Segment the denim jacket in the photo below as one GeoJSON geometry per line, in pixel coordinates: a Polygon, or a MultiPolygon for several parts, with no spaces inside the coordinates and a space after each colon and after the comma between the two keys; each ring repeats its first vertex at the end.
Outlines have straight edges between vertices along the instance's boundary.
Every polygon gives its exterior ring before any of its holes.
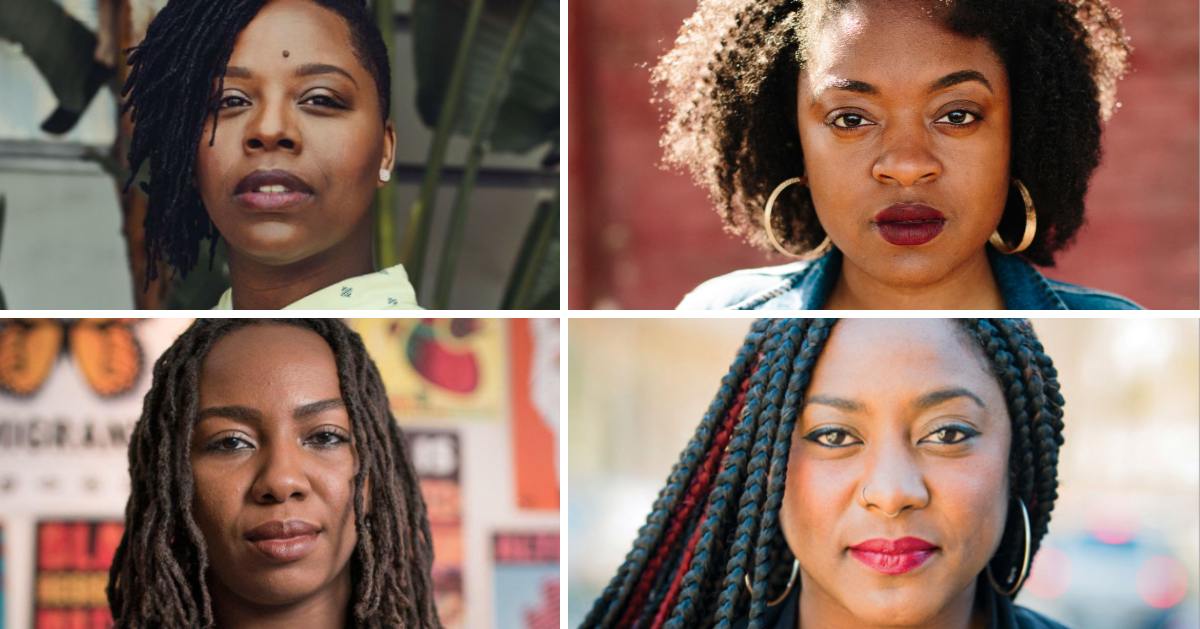
{"type": "MultiPolygon", "coordinates": [[[[842,254],[835,248],[816,261],[802,261],[779,266],[736,271],[704,282],[685,297],[676,309],[684,310],[758,310],[762,309],[809,310],[822,309],[834,286],[841,269],[842,254]]],[[[1006,310],[1132,310],[1143,308],[1132,301],[1114,294],[1048,279],[1027,262],[1016,255],[1002,255],[988,247],[989,262],[1005,302],[1006,310]]]]}

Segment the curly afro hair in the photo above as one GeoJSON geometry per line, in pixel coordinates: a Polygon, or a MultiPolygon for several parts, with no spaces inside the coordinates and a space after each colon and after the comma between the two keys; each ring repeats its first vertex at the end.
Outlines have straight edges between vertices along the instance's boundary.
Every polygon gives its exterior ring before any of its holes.
{"type": "MultiPolygon", "coordinates": [[[[672,50],[654,67],[653,80],[672,109],[661,141],[667,165],[688,168],[699,185],[708,189],[727,228],[760,248],[770,249],[762,219],[766,199],[777,184],[798,175],[793,165],[804,162],[796,118],[799,74],[804,65],[808,32],[852,0],[803,1],[797,0],[701,0],[695,14],[685,22],[672,50]]],[[[1023,257],[1038,265],[1053,266],[1055,253],[1068,244],[1082,224],[1088,180],[1101,159],[1101,124],[1116,109],[1116,82],[1127,69],[1130,50],[1117,11],[1104,0],[936,0],[944,5],[947,26],[956,34],[986,40],[1004,63],[1009,76],[1012,118],[1011,174],[1025,184],[1036,204],[1039,230],[1023,257]],[[1057,113],[1053,116],[1041,115],[1048,107],[1057,113]]],[[[771,228],[786,247],[795,250],[812,250],[825,238],[806,186],[790,186],[780,195],[771,228]]],[[[999,229],[1009,242],[1018,241],[1025,222],[1021,196],[1011,193],[999,229]]]]}

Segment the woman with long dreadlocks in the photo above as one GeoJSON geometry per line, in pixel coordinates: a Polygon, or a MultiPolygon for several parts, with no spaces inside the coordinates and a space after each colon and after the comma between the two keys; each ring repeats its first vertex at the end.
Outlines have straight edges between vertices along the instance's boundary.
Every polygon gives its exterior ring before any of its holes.
{"type": "Polygon", "coordinates": [[[132,494],[126,508],[126,529],[112,564],[107,593],[116,628],[360,627],[423,629],[441,627],[433,601],[431,532],[416,475],[407,454],[405,441],[392,416],[380,377],[359,336],[338,320],[308,319],[198,320],[161,356],[129,449],[132,494]]]}
{"type": "Polygon", "coordinates": [[[1028,322],[1017,320],[845,320],[759,320],[753,326],[696,433],[673,470],[631,552],[584,622],[584,628],[682,629],[700,627],[775,629],[917,627],[947,629],[1062,629],[1059,624],[1012,604],[1046,531],[1057,494],[1057,458],[1062,439],[1062,401],[1055,370],[1028,322]]]}
{"type": "Polygon", "coordinates": [[[402,266],[376,271],[372,257],[373,227],[370,209],[375,191],[391,178],[397,135],[389,119],[391,79],[386,47],[362,0],[171,0],[150,25],[144,40],[130,56],[131,71],[124,89],[135,126],[130,158],[131,184],[144,162],[149,161],[150,182],[142,187],[150,195],[146,221],[147,285],[163,262],[185,276],[196,264],[205,238],[213,248],[221,238],[226,242],[231,286],[216,307],[220,309],[418,309],[415,294],[402,266]]]}

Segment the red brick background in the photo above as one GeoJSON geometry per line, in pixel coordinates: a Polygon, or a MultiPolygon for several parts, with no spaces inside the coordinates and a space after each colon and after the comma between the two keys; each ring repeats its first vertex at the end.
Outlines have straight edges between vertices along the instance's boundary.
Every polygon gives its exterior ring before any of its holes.
{"type": "MultiPolygon", "coordinates": [[[[704,191],[693,186],[688,176],[658,169],[660,113],[651,100],[649,69],[671,45],[684,18],[694,12],[695,0],[608,0],[601,2],[572,2],[568,5],[569,37],[569,308],[609,308],[672,309],[685,293],[706,279],[740,268],[780,264],[787,259],[755,250],[725,232],[704,191]]],[[[1118,96],[1122,105],[1105,129],[1105,159],[1094,176],[1087,201],[1088,221],[1073,247],[1060,254],[1058,267],[1042,270],[1052,278],[1119,293],[1153,309],[1200,309],[1200,165],[1198,135],[1200,131],[1200,5],[1194,0],[1110,0],[1122,10],[1133,48],[1132,71],[1119,83],[1118,96]]]]}

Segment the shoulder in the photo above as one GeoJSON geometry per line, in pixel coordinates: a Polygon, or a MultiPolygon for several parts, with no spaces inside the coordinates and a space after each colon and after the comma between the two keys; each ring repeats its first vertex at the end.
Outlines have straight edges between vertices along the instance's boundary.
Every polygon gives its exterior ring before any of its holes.
{"type": "Polygon", "coordinates": [[[829,290],[825,282],[829,256],[813,261],[800,261],[778,266],[739,270],[708,280],[689,293],[676,308],[682,310],[697,310],[820,309],[829,290]]]}
{"type": "Polygon", "coordinates": [[[1070,310],[1143,310],[1142,306],[1124,297],[1112,293],[1058,281],[1047,278],[1046,280],[1050,287],[1070,310]]]}
{"type": "Polygon", "coordinates": [[[1016,626],[1020,629],[1068,629],[1067,627],[1047,617],[1025,608],[1014,605],[1013,609],[1016,622],[1016,626]]]}

